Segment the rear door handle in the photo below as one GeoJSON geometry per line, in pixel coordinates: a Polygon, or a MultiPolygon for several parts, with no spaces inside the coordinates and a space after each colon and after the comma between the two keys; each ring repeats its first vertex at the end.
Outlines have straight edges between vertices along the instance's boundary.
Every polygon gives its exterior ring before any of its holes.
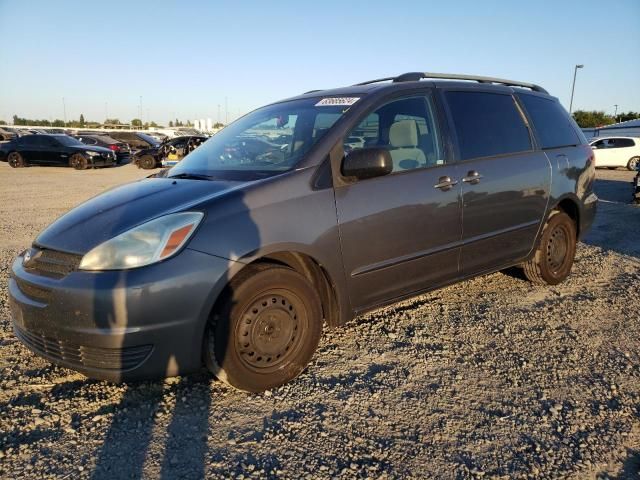
{"type": "Polygon", "coordinates": [[[462,179],[463,183],[475,184],[479,183],[483,176],[476,171],[472,170],[467,173],[467,176],[462,179]]]}
{"type": "Polygon", "coordinates": [[[434,188],[446,191],[450,189],[458,183],[457,181],[453,180],[448,176],[443,176],[438,179],[438,183],[434,186],[434,188]]]}

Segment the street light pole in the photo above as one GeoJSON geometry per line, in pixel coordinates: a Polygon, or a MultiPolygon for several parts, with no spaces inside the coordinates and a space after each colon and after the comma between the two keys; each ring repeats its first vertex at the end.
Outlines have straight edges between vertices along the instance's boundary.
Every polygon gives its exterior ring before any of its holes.
{"type": "Polygon", "coordinates": [[[66,108],[65,97],[62,97],[63,109],[63,115],[64,121],[65,127],[67,123],[66,108]]]}
{"type": "Polygon", "coordinates": [[[569,112],[571,115],[572,111],[572,107],[574,95],[575,86],[577,70],[582,68],[585,66],[582,64],[578,64],[580,65],[575,65],[574,72],[572,87],[571,93],[570,106],[569,112]]]}
{"type": "Polygon", "coordinates": [[[617,124],[618,120],[617,115],[618,104],[614,104],[615,109],[614,116],[615,119],[617,124]]]}

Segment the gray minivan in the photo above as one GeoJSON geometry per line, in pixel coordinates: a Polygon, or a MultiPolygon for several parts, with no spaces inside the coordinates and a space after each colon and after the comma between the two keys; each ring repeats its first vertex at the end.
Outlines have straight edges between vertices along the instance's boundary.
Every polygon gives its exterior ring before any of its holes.
{"type": "Polygon", "coordinates": [[[173,168],[159,175],[115,188],[80,205],[54,222],[13,262],[9,287],[15,335],[37,354],[93,377],[115,381],[184,374],[206,366],[220,379],[237,388],[255,392],[278,386],[298,376],[315,352],[324,326],[339,326],[362,312],[455,282],[518,265],[531,281],[554,285],[570,274],[577,240],[590,227],[596,209],[594,155],[580,130],[556,99],[537,85],[485,77],[421,73],[411,73],[332,90],[313,91],[255,110],[223,129],[173,168]]]}

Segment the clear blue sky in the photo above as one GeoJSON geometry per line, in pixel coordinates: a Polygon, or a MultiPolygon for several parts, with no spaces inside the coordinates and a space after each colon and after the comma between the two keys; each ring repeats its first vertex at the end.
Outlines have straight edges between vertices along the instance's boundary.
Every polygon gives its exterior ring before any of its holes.
{"type": "Polygon", "coordinates": [[[555,1],[373,1],[200,1],[80,1],[0,0],[0,119],[10,120],[13,114],[33,118],[62,118],[64,96],[68,118],[104,119],[106,113],[126,121],[138,116],[139,99],[142,95],[143,118],[164,122],[176,116],[182,119],[216,118],[219,104],[224,122],[225,96],[228,100],[230,119],[266,103],[311,89],[333,87],[409,71],[432,71],[489,75],[539,83],[568,106],[574,64],[586,64],[578,73],[574,109],[598,109],[613,113],[614,103],[622,110],[640,111],[640,0],[555,1]]]}

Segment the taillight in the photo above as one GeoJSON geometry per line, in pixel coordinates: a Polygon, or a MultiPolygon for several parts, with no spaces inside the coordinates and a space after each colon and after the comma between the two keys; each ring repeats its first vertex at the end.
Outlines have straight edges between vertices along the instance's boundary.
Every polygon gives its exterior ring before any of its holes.
{"type": "Polygon", "coordinates": [[[110,145],[109,144],[109,149],[115,152],[119,151],[120,149],[120,147],[116,145],[112,145],[114,144],[110,145]]]}

